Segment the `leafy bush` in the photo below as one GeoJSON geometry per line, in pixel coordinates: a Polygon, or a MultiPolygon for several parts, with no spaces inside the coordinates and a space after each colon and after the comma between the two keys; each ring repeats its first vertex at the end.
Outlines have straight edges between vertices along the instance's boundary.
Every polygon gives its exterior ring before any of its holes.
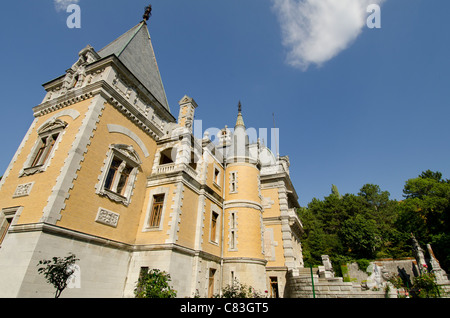
{"type": "Polygon", "coordinates": [[[218,295],[214,295],[215,298],[261,298],[265,297],[263,295],[258,293],[254,288],[241,283],[236,280],[235,280],[233,284],[229,285],[228,285],[222,289],[222,296],[218,295]]]}
{"type": "Polygon", "coordinates": [[[142,271],[136,287],[134,291],[136,298],[175,298],[177,294],[175,290],[173,290],[169,284],[171,279],[169,274],[158,269],[153,269],[149,270],[142,271]]]}
{"type": "Polygon", "coordinates": [[[432,273],[427,273],[413,278],[413,283],[412,294],[420,298],[436,298],[440,297],[439,289],[435,279],[435,275],[432,273]]]}

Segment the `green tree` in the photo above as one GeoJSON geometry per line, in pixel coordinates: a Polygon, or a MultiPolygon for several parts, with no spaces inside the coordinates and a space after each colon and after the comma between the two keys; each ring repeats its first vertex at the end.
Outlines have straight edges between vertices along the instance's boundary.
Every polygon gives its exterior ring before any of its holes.
{"type": "Polygon", "coordinates": [[[332,186],[332,193],[321,200],[314,198],[307,207],[299,210],[299,216],[302,221],[304,231],[302,242],[305,264],[310,265],[321,264],[321,254],[329,255],[333,262],[342,262],[355,258],[407,256],[410,255],[397,247],[404,241],[404,234],[397,230],[395,225],[398,215],[398,202],[390,199],[390,194],[386,191],[382,191],[378,185],[364,184],[357,195],[353,194],[338,195],[337,188],[332,186]]]}
{"type": "Polygon", "coordinates": [[[450,179],[443,179],[441,173],[427,170],[417,177],[406,181],[403,192],[405,199],[399,206],[399,217],[396,223],[397,228],[404,233],[414,233],[420,244],[424,245],[430,243],[433,245],[433,249],[443,268],[447,271],[450,269],[450,179]]]}
{"type": "Polygon", "coordinates": [[[348,247],[348,254],[352,255],[357,258],[374,258],[376,249],[380,247],[381,244],[380,237],[376,222],[372,219],[365,218],[362,214],[357,214],[354,218],[350,218],[344,222],[343,226],[340,232],[340,236],[344,246],[348,247]]]}
{"type": "Polygon", "coordinates": [[[176,298],[176,291],[172,289],[169,283],[171,279],[170,275],[167,273],[158,269],[152,269],[150,270],[146,269],[141,271],[140,276],[134,291],[136,298],[176,298]]]}
{"type": "Polygon", "coordinates": [[[36,266],[44,265],[38,268],[38,273],[44,275],[47,282],[54,286],[56,290],[55,294],[55,298],[59,298],[62,292],[67,286],[69,279],[74,272],[74,263],[78,260],[74,254],[70,254],[66,257],[54,257],[50,260],[41,260],[36,266]]]}
{"type": "Polygon", "coordinates": [[[340,200],[342,197],[339,192],[337,186],[333,184],[332,187],[331,191],[332,195],[333,195],[337,196],[340,200]]]}

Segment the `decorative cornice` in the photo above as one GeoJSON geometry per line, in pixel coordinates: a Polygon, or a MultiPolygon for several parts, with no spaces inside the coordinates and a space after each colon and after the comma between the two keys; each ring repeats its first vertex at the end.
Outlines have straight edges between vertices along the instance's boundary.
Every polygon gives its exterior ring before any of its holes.
{"type": "Polygon", "coordinates": [[[247,200],[228,200],[223,202],[225,203],[223,204],[225,209],[230,208],[250,208],[262,211],[262,206],[259,202],[247,200]]]}
{"type": "Polygon", "coordinates": [[[224,258],[223,261],[224,264],[235,263],[245,263],[247,264],[252,263],[252,264],[265,266],[266,265],[268,261],[264,259],[253,258],[239,257],[230,257],[228,258],[224,258]]]}
{"type": "Polygon", "coordinates": [[[99,81],[78,89],[56,98],[43,103],[33,108],[34,116],[39,117],[56,111],[93,97],[99,94],[103,96],[111,105],[117,109],[129,119],[155,140],[158,141],[160,137],[164,135],[163,131],[140,113],[124,98],[104,80],[99,81]]]}

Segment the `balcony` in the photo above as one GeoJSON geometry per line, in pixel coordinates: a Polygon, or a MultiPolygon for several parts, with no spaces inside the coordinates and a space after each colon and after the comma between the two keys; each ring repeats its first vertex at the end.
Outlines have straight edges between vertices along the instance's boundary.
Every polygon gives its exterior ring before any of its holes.
{"type": "Polygon", "coordinates": [[[303,231],[303,226],[299,217],[296,211],[296,208],[290,208],[292,209],[288,209],[289,222],[291,227],[294,227],[301,232],[303,231]]]}
{"type": "Polygon", "coordinates": [[[190,166],[186,164],[180,163],[182,164],[169,163],[167,164],[163,164],[156,167],[156,171],[154,174],[160,175],[162,174],[166,174],[179,172],[183,171],[185,172],[190,176],[195,179],[197,178],[197,171],[195,170],[190,166]]]}

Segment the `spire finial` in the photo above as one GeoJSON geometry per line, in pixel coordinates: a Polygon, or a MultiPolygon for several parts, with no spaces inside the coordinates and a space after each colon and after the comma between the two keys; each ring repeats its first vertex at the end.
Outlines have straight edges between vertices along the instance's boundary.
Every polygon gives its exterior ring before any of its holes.
{"type": "Polygon", "coordinates": [[[245,127],[242,114],[241,115],[242,110],[242,106],[240,101],[239,100],[238,107],[238,114],[236,123],[235,127],[240,126],[241,126],[245,127]]]}
{"type": "Polygon", "coordinates": [[[143,16],[144,21],[148,21],[151,15],[152,7],[153,6],[149,5],[145,8],[145,12],[143,16]]]}

